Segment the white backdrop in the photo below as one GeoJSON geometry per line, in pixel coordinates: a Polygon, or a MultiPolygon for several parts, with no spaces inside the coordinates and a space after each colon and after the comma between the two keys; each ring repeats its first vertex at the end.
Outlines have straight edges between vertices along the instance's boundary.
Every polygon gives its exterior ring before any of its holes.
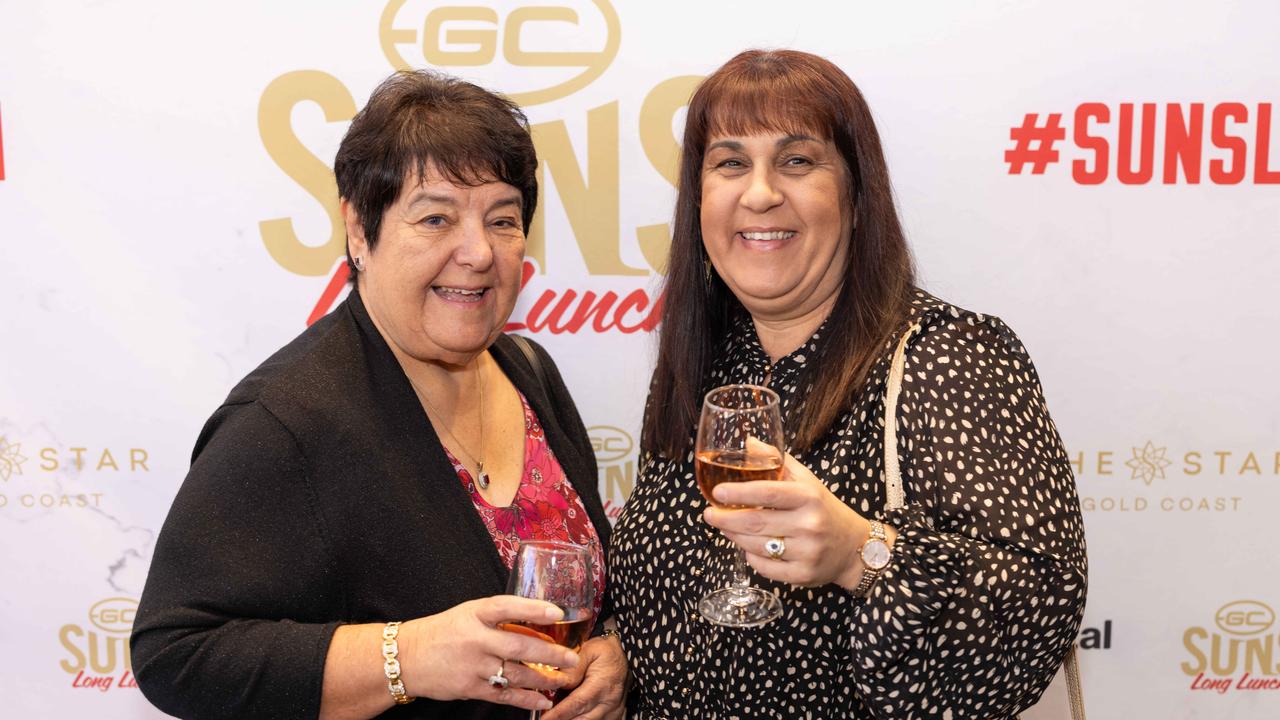
{"type": "Polygon", "coordinates": [[[554,0],[568,10],[532,11],[512,1],[484,0],[451,19],[423,0],[363,3],[66,1],[0,4],[0,358],[0,692],[6,717],[158,717],[132,685],[124,642],[158,528],[182,479],[198,428],[237,380],[306,326],[339,263],[332,233],[332,157],[352,113],[396,63],[439,66],[525,102],[546,167],[543,227],[532,244],[538,267],[513,318],[555,355],[599,446],[602,490],[616,511],[634,479],[635,438],[653,353],[652,336],[640,328],[657,291],[656,264],[674,196],[670,163],[691,81],[748,46],[794,47],[826,55],[855,78],[875,111],[924,287],[948,300],[1002,317],[1019,332],[1037,362],[1053,413],[1076,465],[1091,550],[1091,586],[1080,653],[1092,718],[1280,718],[1280,668],[1280,591],[1274,518],[1280,491],[1280,394],[1273,370],[1280,319],[1274,287],[1280,265],[1280,68],[1275,47],[1280,8],[1275,2],[768,2],[702,3],[554,0]],[[1046,160],[1041,173],[1005,160],[1031,113],[1042,128],[1058,113],[1063,138],[1045,153],[1032,141],[1011,159],[1046,160]],[[570,322],[586,291],[617,293],[600,331],[570,322]],[[1140,161],[1143,104],[1151,104],[1149,173],[1140,161]]]}

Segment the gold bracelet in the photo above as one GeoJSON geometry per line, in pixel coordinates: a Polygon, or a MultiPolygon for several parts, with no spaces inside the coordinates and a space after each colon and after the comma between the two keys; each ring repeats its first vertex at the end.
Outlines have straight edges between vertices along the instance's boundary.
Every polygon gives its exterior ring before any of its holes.
{"type": "Polygon", "coordinates": [[[398,644],[396,640],[401,622],[388,622],[383,631],[382,653],[384,660],[384,673],[388,682],[388,688],[396,704],[400,705],[412,702],[415,698],[406,695],[404,683],[401,678],[401,669],[398,657],[398,644]]]}

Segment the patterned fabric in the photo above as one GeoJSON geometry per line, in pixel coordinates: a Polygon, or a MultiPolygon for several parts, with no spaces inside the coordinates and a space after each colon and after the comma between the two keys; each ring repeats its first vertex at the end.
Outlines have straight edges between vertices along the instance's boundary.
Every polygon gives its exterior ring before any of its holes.
{"type": "MultiPolygon", "coordinates": [[[[691,454],[674,462],[643,452],[639,479],[612,537],[610,579],[620,631],[637,684],[629,700],[633,720],[660,718],[984,718],[1009,718],[1035,702],[1050,681],[1077,632],[1084,606],[1086,574],[1083,530],[1072,469],[1046,407],[1036,372],[1019,339],[998,319],[960,310],[920,291],[913,302],[912,319],[923,327],[907,346],[906,373],[898,408],[898,444],[907,504],[902,510],[884,513],[882,406],[894,340],[885,349],[862,394],[814,447],[796,457],[861,515],[899,529],[893,560],[864,600],[834,585],[806,589],[751,576],[754,583],[777,594],[783,600],[784,617],[756,629],[721,628],[698,619],[697,600],[727,578],[730,544],[700,518],[705,503],[697,488],[691,454]]],[[[822,331],[771,367],[749,318],[740,320],[713,363],[711,385],[765,382],[781,395],[784,415],[798,408],[809,388],[798,388],[801,368],[818,352],[822,331]]]]}
{"type": "Polygon", "coordinates": [[[469,472],[446,447],[446,453],[492,538],[499,553],[509,570],[513,567],[517,548],[521,540],[551,540],[568,542],[591,547],[593,581],[595,590],[594,613],[598,617],[602,606],[605,585],[604,556],[598,536],[577,493],[565,476],[549,445],[536,415],[520,392],[525,424],[524,472],[518,491],[508,507],[495,507],[484,499],[469,472]]]}

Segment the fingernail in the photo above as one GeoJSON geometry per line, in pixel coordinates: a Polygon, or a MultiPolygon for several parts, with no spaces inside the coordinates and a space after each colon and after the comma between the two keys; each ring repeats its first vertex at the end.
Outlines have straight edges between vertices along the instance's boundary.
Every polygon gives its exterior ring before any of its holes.
{"type": "Polygon", "coordinates": [[[545,616],[548,620],[557,621],[563,618],[563,610],[555,606],[549,606],[545,612],[545,616]]]}
{"type": "Polygon", "coordinates": [[[549,710],[552,706],[552,702],[546,699],[547,698],[543,698],[538,701],[538,710],[549,710]]]}
{"type": "Polygon", "coordinates": [[[562,667],[569,668],[573,668],[577,666],[579,662],[579,658],[576,654],[570,653],[566,655],[566,661],[560,665],[562,667]]]}

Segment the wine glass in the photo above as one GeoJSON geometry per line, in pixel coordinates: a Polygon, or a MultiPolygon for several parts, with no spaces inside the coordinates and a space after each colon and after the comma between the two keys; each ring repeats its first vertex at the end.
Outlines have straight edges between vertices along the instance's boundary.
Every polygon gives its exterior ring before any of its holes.
{"type": "MultiPolygon", "coordinates": [[[[508,594],[552,602],[564,611],[563,619],[553,623],[536,623],[521,621],[501,624],[502,629],[527,635],[560,645],[576,652],[589,636],[594,620],[594,595],[590,547],[565,542],[523,540],[517,550],[507,589],[508,594]]],[[[525,663],[531,668],[543,670],[557,669],[537,663],[525,663]]],[[[529,720],[539,720],[541,711],[532,710],[529,720]]],[[[552,692],[548,699],[554,699],[552,692]]]]}
{"type": "MultiPolygon", "coordinates": [[[[704,397],[695,450],[695,470],[699,488],[708,502],[718,507],[726,507],[713,498],[712,492],[720,483],[782,479],[784,443],[778,395],[770,389],[754,385],[736,384],[715,388],[704,397]]],[[[699,613],[711,623],[732,627],[756,627],[772,621],[781,615],[782,609],[780,600],[772,593],[750,586],[744,554],[741,548],[735,548],[732,579],[728,585],[704,596],[699,603],[699,613]]]]}

